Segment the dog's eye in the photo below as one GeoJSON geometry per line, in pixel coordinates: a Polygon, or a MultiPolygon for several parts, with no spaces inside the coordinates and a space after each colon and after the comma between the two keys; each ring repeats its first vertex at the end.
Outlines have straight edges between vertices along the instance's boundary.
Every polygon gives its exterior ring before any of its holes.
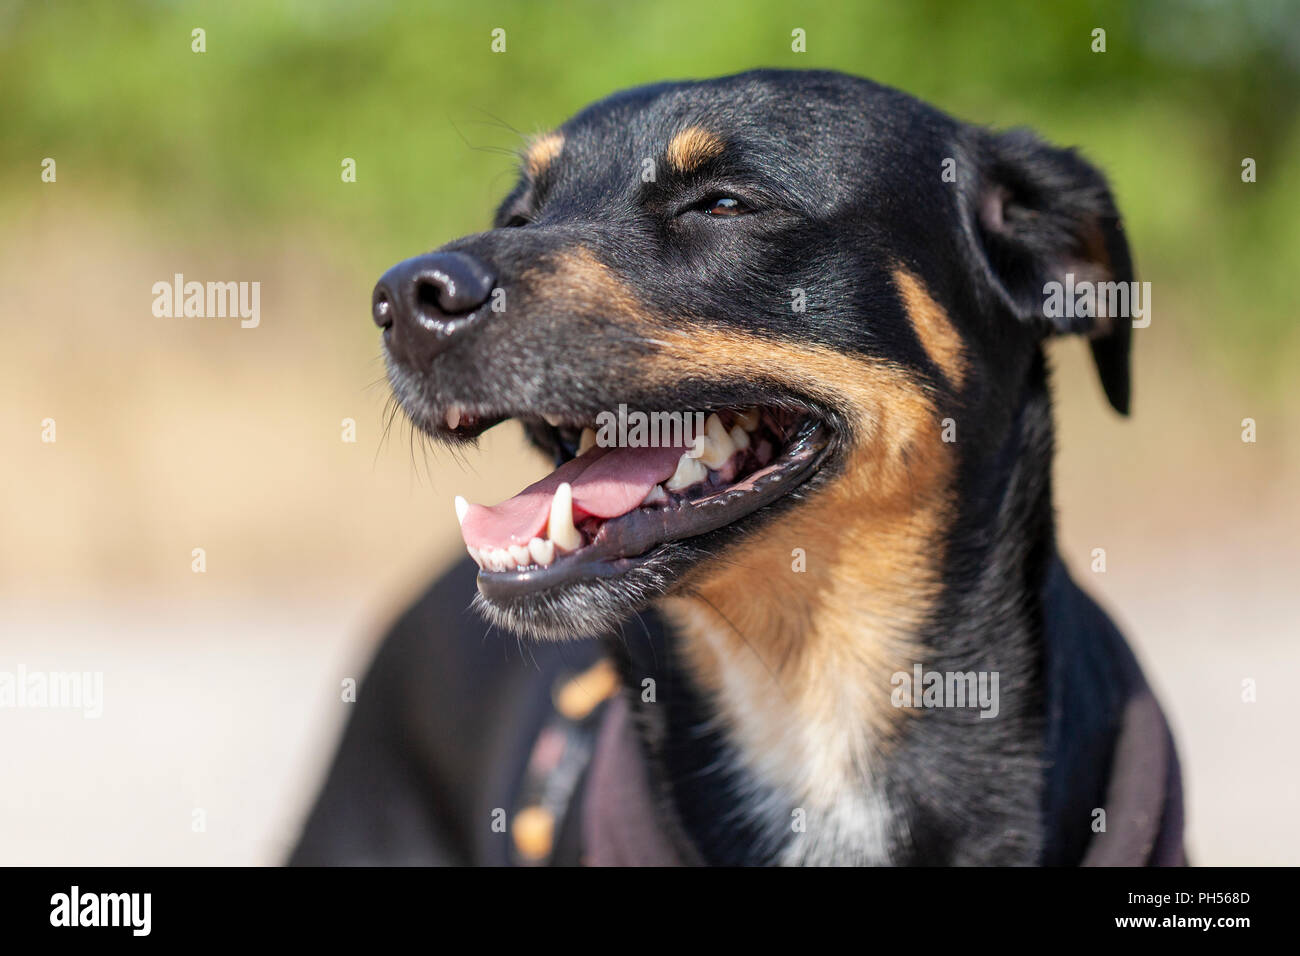
{"type": "Polygon", "coordinates": [[[753,211],[743,201],[730,196],[710,198],[700,205],[700,208],[712,217],[730,217],[744,214],[753,211]]]}
{"type": "Polygon", "coordinates": [[[527,217],[521,214],[514,214],[508,218],[504,224],[503,228],[516,228],[528,225],[531,220],[527,217]]]}

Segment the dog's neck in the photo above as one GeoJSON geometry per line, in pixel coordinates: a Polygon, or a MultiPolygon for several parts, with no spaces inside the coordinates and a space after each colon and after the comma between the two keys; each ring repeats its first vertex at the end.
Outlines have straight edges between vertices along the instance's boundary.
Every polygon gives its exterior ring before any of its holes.
{"type": "MultiPolygon", "coordinates": [[[[685,833],[707,863],[1035,863],[1043,856],[1043,691],[1041,674],[1042,582],[1054,550],[1050,489],[1051,419],[1045,387],[1031,394],[1009,433],[998,470],[985,460],[965,473],[917,475],[895,486],[907,493],[880,496],[881,476],[869,472],[856,476],[876,490],[871,507],[852,507],[835,496],[861,493],[843,479],[811,494],[792,521],[775,521],[721,571],[693,585],[693,592],[662,603],[671,631],[658,666],[664,685],[654,702],[639,704],[655,766],[685,833]],[[898,674],[912,678],[919,666],[924,673],[997,675],[997,719],[984,719],[973,706],[918,709],[897,706],[898,674]],[[950,494],[956,480],[965,492],[961,502],[950,494]]],[[[942,468],[912,456],[912,469],[942,468]]]]}

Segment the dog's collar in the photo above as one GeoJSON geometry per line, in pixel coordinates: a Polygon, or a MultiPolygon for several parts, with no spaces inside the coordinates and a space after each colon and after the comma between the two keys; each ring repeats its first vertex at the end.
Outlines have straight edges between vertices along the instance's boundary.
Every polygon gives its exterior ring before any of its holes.
{"type": "MultiPolygon", "coordinates": [[[[1150,689],[1143,685],[1128,701],[1119,730],[1103,809],[1105,813],[1094,818],[1105,829],[1095,829],[1082,861],[1083,866],[1178,866],[1186,863],[1182,840],[1183,817],[1180,771],[1169,727],[1150,689]]],[[[676,824],[671,811],[653,794],[640,739],[633,724],[625,697],[619,694],[606,703],[585,785],[581,825],[584,863],[596,866],[671,866],[692,864],[696,855],[676,824]]]]}

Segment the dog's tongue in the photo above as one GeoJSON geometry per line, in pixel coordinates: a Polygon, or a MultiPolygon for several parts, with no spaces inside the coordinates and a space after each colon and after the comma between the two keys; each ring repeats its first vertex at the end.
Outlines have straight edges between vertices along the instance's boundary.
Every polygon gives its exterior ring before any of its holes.
{"type": "Polygon", "coordinates": [[[496,506],[471,504],[461,524],[462,537],[466,545],[478,549],[525,545],[534,537],[544,537],[555,490],[566,481],[572,486],[575,522],[588,515],[606,519],[625,514],[636,508],[655,485],[671,477],[684,450],[684,446],[649,448],[592,449],[582,456],[565,463],[549,475],[496,506]]]}

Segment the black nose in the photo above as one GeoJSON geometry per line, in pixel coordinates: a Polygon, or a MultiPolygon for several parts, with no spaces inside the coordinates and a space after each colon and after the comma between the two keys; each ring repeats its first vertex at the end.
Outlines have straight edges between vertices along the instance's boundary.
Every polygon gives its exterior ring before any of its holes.
{"type": "Polygon", "coordinates": [[[478,259],[464,252],[443,252],[423,255],[406,260],[389,269],[374,287],[372,313],[376,325],[390,332],[390,346],[409,359],[418,362],[431,358],[448,347],[456,335],[469,327],[480,317],[475,311],[487,301],[495,284],[495,278],[487,266],[478,259]]]}

